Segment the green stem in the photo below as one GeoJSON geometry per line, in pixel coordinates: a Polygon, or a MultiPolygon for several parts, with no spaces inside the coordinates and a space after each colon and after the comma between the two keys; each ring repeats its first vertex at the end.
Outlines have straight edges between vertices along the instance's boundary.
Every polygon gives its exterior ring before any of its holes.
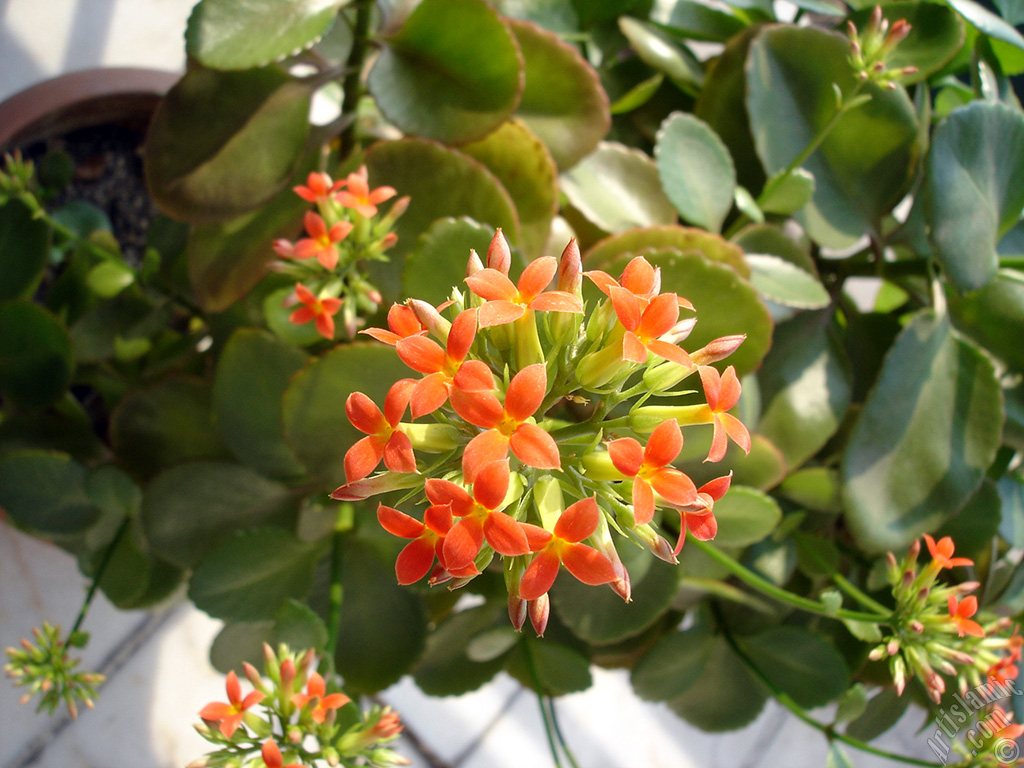
{"type": "MultiPolygon", "coordinates": [[[[371,0],[355,0],[356,17],[353,27],[353,41],[346,68],[347,72],[343,82],[343,100],[341,110],[342,117],[354,115],[362,92],[361,76],[368,49],[368,36],[373,5],[371,0]]],[[[355,135],[356,121],[352,120],[346,126],[340,136],[340,156],[345,160],[355,148],[355,135]]]]}
{"type": "Polygon", "coordinates": [[[893,612],[887,608],[882,612],[869,613],[849,610],[841,608],[833,612],[820,602],[792,593],[773,584],[742,565],[709,543],[692,538],[692,544],[710,557],[726,567],[743,582],[778,601],[807,612],[832,618],[875,623],[888,620],[893,612]]]}
{"type": "Polygon", "coordinates": [[[80,628],[86,616],[97,591],[101,580],[112,559],[114,551],[124,535],[130,529],[131,517],[125,517],[112,540],[105,551],[95,574],[92,579],[81,608],[69,633],[69,637],[75,634],[80,628]]]}
{"type": "Polygon", "coordinates": [[[860,740],[837,732],[832,725],[820,722],[808,715],[803,708],[769,679],[739,645],[728,628],[720,623],[724,638],[751,673],[761,681],[776,700],[806,724],[820,731],[829,742],[838,741],[865,752],[894,761],[926,768],[941,768],[942,764],[893,753],[879,748],[860,740]]]}
{"type": "Polygon", "coordinates": [[[328,636],[325,648],[325,658],[329,670],[333,672],[335,667],[335,655],[341,627],[341,611],[344,593],[342,581],[343,562],[342,551],[344,544],[344,536],[342,516],[343,512],[339,510],[339,518],[332,536],[330,569],[331,577],[328,599],[328,613],[327,622],[328,636]]]}
{"type": "Polygon", "coordinates": [[[563,768],[559,757],[555,734],[546,705],[541,683],[534,659],[527,640],[524,636],[520,642],[537,698],[550,751],[556,768],[563,768]]]}

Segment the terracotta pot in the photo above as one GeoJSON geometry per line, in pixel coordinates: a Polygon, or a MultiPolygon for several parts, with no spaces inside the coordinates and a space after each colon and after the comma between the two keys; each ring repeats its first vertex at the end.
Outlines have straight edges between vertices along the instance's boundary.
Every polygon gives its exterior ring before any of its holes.
{"type": "Polygon", "coordinates": [[[160,70],[137,68],[98,68],[61,75],[33,86],[12,96],[0,104],[0,152],[8,151],[24,143],[45,140],[76,129],[111,123],[136,128],[143,133],[156,105],[166,91],[180,78],[179,74],[160,70]]]}

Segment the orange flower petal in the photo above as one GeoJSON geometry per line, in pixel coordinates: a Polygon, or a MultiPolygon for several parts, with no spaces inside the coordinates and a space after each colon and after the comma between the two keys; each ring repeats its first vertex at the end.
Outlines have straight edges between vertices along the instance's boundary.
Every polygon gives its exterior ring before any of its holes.
{"type": "Polygon", "coordinates": [[[467,516],[459,520],[452,528],[444,540],[443,551],[444,561],[447,569],[458,569],[470,566],[482,547],[484,539],[482,522],[474,516],[467,516]]]}
{"type": "Polygon", "coordinates": [[[404,585],[415,583],[429,573],[435,558],[435,545],[424,538],[417,538],[404,547],[396,560],[395,567],[396,577],[399,584],[404,585]]]}
{"type": "Polygon", "coordinates": [[[425,491],[428,498],[433,505],[448,505],[452,514],[461,517],[470,513],[473,509],[474,499],[464,488],[450,481],[436,478],[428,478],[425,483],[425,491]]]}
{"type": "Polygon", "coordinates": [[[599,523],[601,514],[595,497],[591,496],[576,502],[565,509],[556,522],[554,529],[554,535],[562,540],[570,542],[579,542],[593,534],[599,523]]]}
{"type": "Polygon", "coordinates": [[[347,399],[345,405],[346,414],[349,420],[356,429],[367,434],[376,434],[388,428],[388,423],[379,407],[366,395],[358,391],[352,393],[347,399]]]}
{"type": "Polygon", "coordinates": [[[560,565],[560,559],[550,548],[546,548],[535,556],[526,569],[520,581],[519,590],[520,598],[526,600],[535,600],[549,591],[557,576],[560,565]]]}
{"type": "Polygon", "coordinates": [[[518,422],[524,421],[535,413],[540,406],[547,391],[547,381],[546,366],[543,362],[527,366],[517,373],[511,380],[506,394],[504,411],[518,422]]]}
{"type": "Polygon", "coordinates": [[[414,419],[433,412],[442,406],[448,400],[448,392],[447,377],[441,372],[430,374],[416,383],[412,393],[411,404],[411,412],[414,419]]]}
{"type": "Polygon", "coordinates": [[[568,571],[582,583],[590,585],[598,585],[612,582],[618,578],[615,568],[607,557],[593,548],[579,543],[574,543],[566,547],[562,553],[562,561],[568,571]]]}
{"type": "Polygon", "coordinates": [[[470,391],[454,388],[450,394],[451,405],[458,415],[466,421],[476,426],[486,429],[494,428],[500,422],[504,415],[504,409],[495,394],[490,391],[470,391]]]}
{"type": "Polygon", "coordinates": [[[490,300],[478,309],[479,326],[485,328],[514,322],[525,314],[526,309],[520,304],[504,300],[490,300]]]}
{"type": "Polygon", "coordinates": [[[420,373],[428,374],[443,370],[446,358],[445,352],[437,343],[423,336],[412,336],[399,340],[396,344],[396,350],[401,360],[412,369],[420,373]]]}
{"type": "Polygon", "coordinates": [[[470,309],[462,312],[455,318],[450,329],[446,346],[447,355],[450,359],[460,362],[464,360],[470,349],[475,338],[477,322],[477,310],[470,309]]]}
{"type": "Polygon", "coordinates": [[[678,321],[679,309],[676,296],[673,292],[659,295],[653,298],[643,313],[642,319],[639,325],[639,334],[649,339],[654,339],[668,332],[678,321]]]}
{"type": "Polygon", "coordinates": [[[634,479],[631,498],[635,523],[641,525],[648,523],[653,519],[655,508],[654,496],[653,491],[648,483],[639,477],[634,479]]]}
{"type": "Polygon", "coordinates": [[[488,301],[499,300],[515,302],[519,292],[516,287],[508,277],[497,270],[489,268],[485,268],[464,279],[474,294],[488,301]]]}
{"type": "Polygon", "coordinates": [[[667,419],[657,426],[652,433],[644,450],[644,463],[650,467],[664,467],[671,463],[679,454],[683,446],[683,436],[678,423],[673,419],[667,419]]]}
{"type": "Polygon", "coordinates": [[[513,454],[525,464],[538,469],[561,469],[560,455],[557,445],[550,434],[535,424],[524,423],[519,426],[510,438],[509,443],[513,454]]]}
{"type": "Polygon", "coordinates": [[[520,524],[507,514],[500,512],[491,512],[484,523],[483,528],[484,535],[488,543],[499,554],[510,557],[526,554],[531,550],[525,533],[521,528],[520,524]]]}
{"type": "Polygon", "coordinates": [[[400,431],[395,431],[384,446],[383,453],[384,462],[388,469],[397,472],[411,473],[416,471],[416,463],[412,445],[409,437],[400,431]]]}
{"type": "Polygon", "coordinates": [[[539,311],[553,311],[575,313],[583,313],[582,303],[575,295],[562,291],[549,291],[540,294],[529,303],[529,308],[539,311]]]}
{"type": "Polygon", "coordinates": [[[368,436],[358,441],[349,448],[344,457],[344,464],[346,479],[349,484],[354,483],[365,478],[377,467],[384,455],[384,447],[380,440],[374,436],[368,436]]]}
{"type": "Polygon", "coordinates": [[[379,504],[377,513],[378,521],[384,529],[393,535],[403,538],[414,539],[419,537],[423,532],[425,528],[423,523],[397,509],[385,505],[379,504]]]}
{"type": "Polygon", "coordinates": [[[523,302],[528,303],[542,292],[550,284],[558,269],[558,263],[556,258],[551,256],[544,256],[533,261],[526,266],[518,281],[518,294],[523,302]]]}
{"type": "Polygon", "coordinates": [[[644,451],[639,442],[632,438],[621,438],[607,442],[608,451],[610,459],[617,470],[628,477],[634,477],[640,470],[644,460],[644,451]]]}
{"type": "Polygon", "coordinates": [[[622,339],[622,360],[633,362],[640,364],[646,363],[648,356],[648,352],[647,348],[637,335],[628,329],[622,339]]]}
{"type": "Polygon", "coordinates": [[[691,505],[697,498],[697,490],[691,478],[681,471],[671,468],[663,468],[655,473],[651,479],[651,484],[656,492],[669,503],[682,506],[691,505]]]}
{"type": "Polygon", "coordinates": [[[639,301],[635,295],[626,289],[614,285],[609,292],[619,322],[629,331],[635,331],[641,326],[642,309],[639,301]]]}
{"type": "Polygon", "coordinates": [[[657,273],[654,267],[643,257],[635,257],[625,267],[621,276],[621,283],[624,288],[639,296],[649,295],[657,290],[657,273]]]}
{"type": "Polygon", "coordinates": [[[475,478],[481,467],[494,461],[506,458],[509,450],[509,439],[496,430],[490,429],[479,434],[469,442],[463,452],[462,467],[463,474],[467,482],[474,482],[475,478]]]}
{"type": "Polygon", "coordinates": [[[489,510],[496,509],[504,500],[507,494],[510,482],[510,473],[507,460],[503,459],[482,465],[476,474],[473,487],[473,497],[480,505],[489,510]]]}
{"type": "Polygon", "coordinates": [[[453,379],[453,386],[465,391],[471,391],[494,390],[494,385],[493,377],[487,364],[479,360],[467,360],[461,364],[453,379]]]}

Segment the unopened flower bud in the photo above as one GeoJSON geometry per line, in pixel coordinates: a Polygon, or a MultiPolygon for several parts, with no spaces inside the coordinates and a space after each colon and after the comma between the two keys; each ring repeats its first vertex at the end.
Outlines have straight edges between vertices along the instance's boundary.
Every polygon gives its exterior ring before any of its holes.
{"type": "Polygon", "coordinates": [[[918,634],[922,634],[924,631],[924,626],[922,622],[916,619],[911,622],[910,627],[912,631],[918,634]]]}
{"type": "Polygon", "coordinates": [[[634,526],[633,531],[655,556],[664,561],[674,565],[678,564],[678,560],[669,542],[655,532],[649,524],[634,526]]]}
{"type": "Polygon", "coordinates": [[[886,645],[886,653],[890,656],[895,656],[899,651],[900,644],[897,639],[893,638],[894,639],[890,639],[886,645]]]}
{"type": "Polygon", "coordinates": [[[484,269],[484,264],[475,250],[471,249],[467,263],[466,276],[469,277],[484,269]]]}
{"type": "Polygon", "coordinates": [[[529,607],[528,611],[531,623],[538,637],[542,637],[546,629],[550,613],[550,602],[548,594],[546,593],[533,600],[529,601],[529,607]]]}
{"type": "Polygon", "coordinates": [[[243,662],[243,670],[246,677],[253,686],[259,690],[264,691],[264,686],[262,677],[253,665],[248,662],[243,662]]]}
{"type": "Polygon", "coordinates": [[[574,295],[578,298],[582,298],[583,271],[580,251],[576,239],[572,238],[566,246],[561,255],[559,263],[557,286],[558,290],[565,291],[574,295]]]}
{"type": "Polygon", "coordinates": [[[296,671],[293,659],[287,658],[280,663],[280,684],[282,689],[289,690],[296,676],[296,671]]]}
{"type": "Polygon", "coordinates": [[[691,359],[695,365],[706,365],[723,360],[737,350],[746,338],[746,334],[737,334],[717,338],[691,354],[691,359]]]}
{"type": "Polygon", "coordinates": [[[487,267],[498,271],[507,276],[509,273],[511,265],[511,254],[509,246],[504,236],[500,227],[496,230],[488,249],[487,256],[487,267]]]}
{"type": "Polygon", "coordinates": [[[426,330],[443,344],[447,342],[451,326],[451,322],[444,318],[434,306],[428,302],[416,299],[409,299],[405,302],[413,311],[419,321],[426,330]]]}

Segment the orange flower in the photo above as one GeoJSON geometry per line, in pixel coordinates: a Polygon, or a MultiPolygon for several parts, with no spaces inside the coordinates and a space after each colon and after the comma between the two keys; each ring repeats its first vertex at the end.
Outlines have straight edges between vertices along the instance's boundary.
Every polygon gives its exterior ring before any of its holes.
{"type": "Polygon", "coordinates": [[[371,328],[361,331],[375,339],[390,346],[394,346],[401,340],[413,336],[424,335],[426,331],[413,309],[407,305],[395,303],[389,310],[387,318],[389,329],[371,328]]]}
{"type": "Polygon", "coordinates": [[[747,454],[750,450],[751,444],[749,431],[738,419],[727,412],[736,405],[741,393],[741,386],[733,366],[729,366],[722,375],[714,367],[700,367],[699,372],[711,414],[714,431],[711,449],[705,461],[720,461],[724,456],[727,445],[727,436],[732,438],[747,454]]]}
{"type": "Polygon", "coordinates": [[[561,513],[552,532],[538,526],[528,524],[524,525],[531,549],[538,552],[524,571],[519,586],[519,598],[529,601],[535,600],[548,592],[556,579],[560,565],[564,564],[571,574],[586,585],[599,585],[615,581],[618,577],[615,567],[608,558],[597,550],[580,542],[593,534],[598,525],[600,513],[595,496],[574,503],[561,513]]]}
{"type": "Polygon", "coordinates": [[[611,288],[623,288],[642,301],[644,307],[651,298],[661,293],[660,270],[656,269],[643,257],[635,257],[625,266],[619,282],[603,271],[594,270],[584,273],[602,292],[611,297],[611,288]]]}
{"type": "Polygon", "coordinates": [[[368,436],[357,441],[345,454],[344,461],[347,482],[351,484],[368,476],[383,459],[388,469],[397,472],[416,472],[416,466],[411,441],[398,427],[409,401],[414,380],[404,379],[393,384],[386,395],[384,413],[363,393],[353,392],[346,401],[346,414],[354,427],[368,436]]]}
{"type": "Polygon", "coordinates": [[[236,674],[233,670],[228,673],[226,680],[226,690],[229,702],[214,702],[206,705],[199,713],[200,718],[206,721],[219,724],[219,730],[225,738],[230,738],[241,724],[245,711],[263,700],[266,696],[258,691],[252,691],[243,699],[241,695],[241,686],[236,674]]]}
{"type": "Polygon", "coordinates": [[[972,595],[965,597],[962,602],[958,602],[955,596],[949,595],[948,602],[949,619],[956,627],[959,637],[964,637],[965,634],[978,637],[984,637],[985,633],[980,624],[970,618],[977,612],[978,608],[977,598],[972,595]]]}
{"type": "Polygon", "coordinates": [[[304,324],[314,320],[318,333],[325,338],[333,340],[335,333],[335,324],[333,316],[339,311],[343,305],[342,299],[330,297],[319,299],[304,285],[297,283],[295,289],[295,295],[304,306],[293,311],[288,319],[294,324],[304,324]]]}
{"type": "Polygon", "coordinates": [[[434,504],[427,508],[422,522],[396,509],[380,504],[378,508],[378,519],[382,527],[390,533],[402,538],[413,539],[403,549],[396,560],[395,569],[399,584],[405,585],[415,583],[429,572],[435,556],[442,557],[443,542],[453,523],[451,508],[448,504],[434,504]]]}
{"type": "Polygon", "coordinates": [[[336,244],[344,240],[354,227],[350,222],[344,221],[337,222],[328,229],[324,219],[317,213],[310,211],[305,214],[304,224],[309,237],[301,239],[295,243],[292,254],[295,259],[303,259],[315,257],[325,269],[333,270],[339,261],[339,254],[336,244]]]}
{"type": "Polygon", "coordinates": [[[576,296],[564,291],[545,291],[558,270],[558,260],[547,255],[530,263],[522,273],[517,284],[513,284],[507,276],[497,269],[487,268],[476,272],[465,279],[472,292],[486,301],[479,309],[479,326],[488,327],[514,322],[529,310],[583,313],[582,302],[576,296]]]}
{"type": "Polygon", "coordinates": [[[713,514],[714,503],[725,495],[731,485],[732,473],[709,481],[701,486],[697,491],[695,502],[691,505],[674,507],[681,514],[679,539],[672,553],[675,557],[681,550],[688,532],[701,541],[707,541],[713,539],[717,533],[717,521],[713,514]]]}
{"type": "Polygon", "coordinates": [[[261,750],[262,759],[266,768],[306,768],[299,764],[293,763],[283,766],[283,758],[279,748],[272,739],[267,739],[263,744],[261,750]]]}
{"type": "Polygon", "coordinates": [[[427,479],[425,488],[428,499],[435,505],[448,505],[453,515],[459,518],[444,538],[441,561],[443,566],[451,573],[462,571],[471,567],[485,540],[495,551],[504,556],[518,556],[531,551],[522,525],[506,514],[497,510],[507,495],[510,482],[510,474],[507,460],[502,459],[488,463],[480,468],[473,483],[472,495],[465,489],[449,480],[427,479]]]}
{"type": "Polygon", "coordinates": [[[625,288],[613,286],[609,289],[614,309],[619,321],[626,330],[622,340],[622,359],[642,364],[647,362],[648,352],[688,368],[693,367],[690,357],[683,349],[660,338],[675,329],[679,316],[678,298],[675,293],[660,294],[654,297],[644,306],[639,298],[625,288]]]}
{"type": "Polygon", "coordinates": [[[451,404],[458,415],[468,422],[486,430],[473,438],[467,445],[463,455],[462,468],[467,481],[472,482],[481,467],[493,461],[506,458],[510,446],[514,455],[525,464],[540,469],[561,469],[559,450],[551,435],[535,424],[527,422],[542,404],[547,388],[546,365],[538,363],[524,368],[512,378],[507,390],[504,407],[492,391],[467,391],[454,387],[450,393],[451,404]]]}
{"type": "Polygon", "coordinates": [[[368,175],[367,168],[363,164],[356,173],[349,174],[346,180],[347,190],[341,190],[335,195],[335,199],[345,207],[356,210],[360,214],[367,218],[374,216],[377,212],[377,205],[386,201],[396,195],[396,190],[391,187],[385,186],[379,187],[371,191],[368,185],[368,175]]]}
{"type": "Polygon", "coordinates": [[[424,336],[415,335],[398,341],[396,347],[399,357],[413,369],[426,375],[417,382],[412,392],[411,403],[412,415],[414,419],[434,411],[446,402],[452,387],[475,391],[492,389],[495,383],[487,365],[479,360],[465,360],[473,343],[476,332],[476,310],[469,309],[460,313],[453,322],[447,338],[446,350],[424,336]]]}
{"type": "Polygon", "coordinates": [[[697,491],[692,481],[685,473],[669,466],[682,449],[683,439],[678,423],[673,419],[668,419],[660,424],[651,435],[646,446],[642,448],[637,439],[623,438],[608,442],[609,455],[616,469],[623,474],[633,478],[632,499],[635,523],[640,525],[651,522],[655,508],[655,491],[672,504],[686,505],[691,504],[697,499],[697,491]]]}
{"type": "Polygon", "coordinates": [[[340,189],[346,184],[345,180],[333,181],[327,173],[312,172],[308,175],[306,185],[294,186],[293,191],[303,199],[314,204],[328,200],[340,189]]]}
{"type": "Polygon", "coordinates": [[[933,564],[939,569],[973,565],[973,561],[967,558],[959,557],[953,558],[954,548],[954,543],[951,537],[947,536],[942,538],[937,542],[928,534],[924,534],[925,541],[933,560],[933,564]]]}
{"type": "Polygon", "coordinates": [[[292,703],[301,709],[313,702],[313,706],[310,712],[311,719],[318,723],[323,723],[328,713],[349,703],[351,698],[341,693],[334,693],[325,696],[326,690],[325,682],[320,674],[314,671],[307,680],[306,693],[297,693],[292,696],[292,703]]]}

